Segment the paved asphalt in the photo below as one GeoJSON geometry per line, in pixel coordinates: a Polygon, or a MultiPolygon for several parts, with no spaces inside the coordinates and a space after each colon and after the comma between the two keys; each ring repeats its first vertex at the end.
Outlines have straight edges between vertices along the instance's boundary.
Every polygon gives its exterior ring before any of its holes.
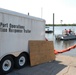
{"type": "Polygon", "coordinates": [[[27,66],[24,68],[18,70],[16,69],[12,72],[6,75],[55,75],[64,68],[67,67],[65,65],[61,65],[60,66],[59,61],[54,61],[45,63],[35,66],[31,67],[32,66],[27,66]],[[60,68],[57,68],[58,67],[60,68]]]}

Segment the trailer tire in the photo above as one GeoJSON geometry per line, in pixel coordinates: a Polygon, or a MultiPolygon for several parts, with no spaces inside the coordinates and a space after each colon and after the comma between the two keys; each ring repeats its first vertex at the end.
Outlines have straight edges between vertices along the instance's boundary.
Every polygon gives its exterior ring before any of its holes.
{"type": "Polygon", "coordinates": [[[0,70],[1,74],[6,74],[12,71],[14,66],[14,62],[11,56],[7,56],[3,58],[0,63],[0,70]]]}
{"type": "Polygon", "coordinates": [[[21,53],[16,59],[15,57],[15,67],[19,69],[25,66],[26,64],[27,66],[28,60],[27,55],[25,53],[21,53]]]}

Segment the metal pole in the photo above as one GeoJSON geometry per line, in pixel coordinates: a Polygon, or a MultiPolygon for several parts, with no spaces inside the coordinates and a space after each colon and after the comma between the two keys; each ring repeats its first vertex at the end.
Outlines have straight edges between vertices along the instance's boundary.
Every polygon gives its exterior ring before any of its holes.
{"type": "Polygon", "coordinates": [[[41,19],[43,16],[43,8],[41,8],[41,19]]]}
{"type": "Polygon", "coordinates": [[[53,36],[54,34],[54,12],[53,14],[53,36]]]}

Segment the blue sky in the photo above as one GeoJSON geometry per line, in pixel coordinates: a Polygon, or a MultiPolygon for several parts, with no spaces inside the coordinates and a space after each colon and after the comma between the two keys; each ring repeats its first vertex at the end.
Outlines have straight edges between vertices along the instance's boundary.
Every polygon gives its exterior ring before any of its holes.
{"type": "Polygon", "coordinates": [[[45,19],[47,24],[52,24],[53,13],[55,13],[55,24],[59,24],[61,19],[62,20],[64,21],[61,23],[65,24],[72,23],[70,24],[76,23],[76,0],[0,0],[0,8],[3,8],[11,10],[22,13],[27,14],[29,12],[31,16],[33,16],[45,19]]]}

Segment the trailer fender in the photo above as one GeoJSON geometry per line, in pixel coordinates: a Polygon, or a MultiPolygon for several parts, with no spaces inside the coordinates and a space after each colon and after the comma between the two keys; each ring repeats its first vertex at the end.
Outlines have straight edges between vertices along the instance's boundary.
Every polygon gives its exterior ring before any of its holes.
{"type": "Polygon", "coordinates": [[[2,59],[3,58],[6,56],[10,56],[17,57],[22,53],[30,54],[28,52],[22,51],[17,51],[19,52],[14,52],[6,54],[4,54],[4,55],[0,57],[0,62],[2,59]]]}

